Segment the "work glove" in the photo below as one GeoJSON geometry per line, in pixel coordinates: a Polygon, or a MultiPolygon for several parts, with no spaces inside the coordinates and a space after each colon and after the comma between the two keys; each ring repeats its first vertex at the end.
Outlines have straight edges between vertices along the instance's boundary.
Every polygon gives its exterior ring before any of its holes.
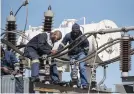
{"type": "Polygon", "coordinates": [[[89,47],[86,47],[85,49],[84,47],[84,51],[85,55],[88,55],[89,49],[89,47]]]}

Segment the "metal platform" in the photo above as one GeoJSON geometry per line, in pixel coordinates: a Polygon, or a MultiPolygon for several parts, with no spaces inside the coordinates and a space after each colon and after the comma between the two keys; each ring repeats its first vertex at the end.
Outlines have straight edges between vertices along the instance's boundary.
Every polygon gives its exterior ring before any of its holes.
{"type": "MultiPolygon", "coordinates": [[[[69,92],[82,93],[88,93],[89,92],[88,89],[74,88],[68,86],[64,86],[56,85],[48,84],[46,85],[40,82],[36,83],[34,83],[34,91],[37,92],[35,91],[42,92],[47,92],[60,93],[64,92],[68,93],[69,92]]],[[[109,93],[109,94],[112,92],[100,91],[94,90],[90,90],[90,93],[109,93]]]]}
{"type": "Polygon", "coordinates": [[[122,77],[122,84],[116,84],[116,92],[123,93],[134,93],[134,76],[130,76],[126,77],[122,77]]]}

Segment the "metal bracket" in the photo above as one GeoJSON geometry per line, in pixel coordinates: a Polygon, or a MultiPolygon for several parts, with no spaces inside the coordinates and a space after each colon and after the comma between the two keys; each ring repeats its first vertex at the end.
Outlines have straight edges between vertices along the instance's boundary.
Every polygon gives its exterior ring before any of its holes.
{"type": "Polygon", "coordinates": [[[127,77],[122,77],[122,82],[134,82],[134,76],[129,76],[127,77]]]}
{"type": "Polygon", "coordinates": [[[43,55],[42,58],[44,65],[46,64],[47,59],[47,55],[43,55]]]}
{"type": "Polygon", "coordinates": [[[99,82],[98,87],[100,90],[101,88],[101,84],[103,84],[106,78],[106,67],[108,67],[104,65],[103,67],[104,69],[103,74],[104,72],[103,79],[99,82]]]}
{"type": "Polygon", "coordinates": [[[44,66],[45,73],[44,71],[45,77],[44,78],[45,84],[50,84],[50,67],[51,61],[51,57],[47,58],[47,55],[43,55],[42,58],[44,66]],[[48,61],[48,62],[47,63],[47,61],[48,61]]]}
{"type": "Polygon", "coordinates": [[[72,59],[70,64],[71,66],[71,75],[73,83],[72,81],[73,85],[73,87],[76,88],[78,83],[77,84],[78,80],[78,72],[79,66],[79,62],[75,62],[75,59],[72,59]]]}
{"type": "Polygon", "coordinates": [[[48,57],[48,60],[47,58],[49,65],[51,65],[51,59],[52,61],[51,57],[48,57]]]}
{"type": "Polygon", "coordinates": [[[96,79],[96,65],[94,65],[94,70],[92,66],[91,70],[92,76],[91,83],[88,84],[91,84],[91,90],[96,90],[97,89],[97,85],[95,84],[97,84],[96,79]]]}

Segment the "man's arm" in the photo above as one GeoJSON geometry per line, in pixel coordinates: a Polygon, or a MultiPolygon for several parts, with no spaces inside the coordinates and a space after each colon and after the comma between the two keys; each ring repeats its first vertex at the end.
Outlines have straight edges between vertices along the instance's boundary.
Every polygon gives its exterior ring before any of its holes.
{"type": "Polygon", "coordinates": [[[82,44],[85,54],[87,55],[89,51],[89,42],[88,39],[86,38],[86,36],[84,36],[82,39],[84,40],[82,44]],[[86,38],[86,39],[85,38],[86,38]],[[85,40],[84,39],[85,39],[85,40]]]}
{"type": "Polygon", "coordinates": [[[44,34],[40,34],[38,37],[38,50],[43,53],[48,55],[49,53],[50,55],[51,51],[52,48],[48,46],[46,46],[47,42],[47,37],[48,37],[46,33],[42,33],[44,34]]]}
{"type": "Polygon", "coordinates": [[[66,34],[59,46],[58,49],[59,50],[63,49],[69,40],[69,36],[70,35],[66,34]]]}
{"type": "Polygon", "coordinates": [[[10,53],[10,58],[13,65],[16,63],[18,63],[18,61],[15,55],[11,52],[10,53]]]}

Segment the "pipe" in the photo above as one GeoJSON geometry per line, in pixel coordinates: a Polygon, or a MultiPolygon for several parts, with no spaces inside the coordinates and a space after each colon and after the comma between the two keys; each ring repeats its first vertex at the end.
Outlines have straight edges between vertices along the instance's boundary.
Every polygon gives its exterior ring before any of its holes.
{"type": "Polygon", "coordinates": [[[116,28],[110,29],[100,30],[95,33],[102,34],[111,33],[120,32],[124,32],[132,30],[134,30],[134,26],[130,26],[128,27],[116,28]]]}

